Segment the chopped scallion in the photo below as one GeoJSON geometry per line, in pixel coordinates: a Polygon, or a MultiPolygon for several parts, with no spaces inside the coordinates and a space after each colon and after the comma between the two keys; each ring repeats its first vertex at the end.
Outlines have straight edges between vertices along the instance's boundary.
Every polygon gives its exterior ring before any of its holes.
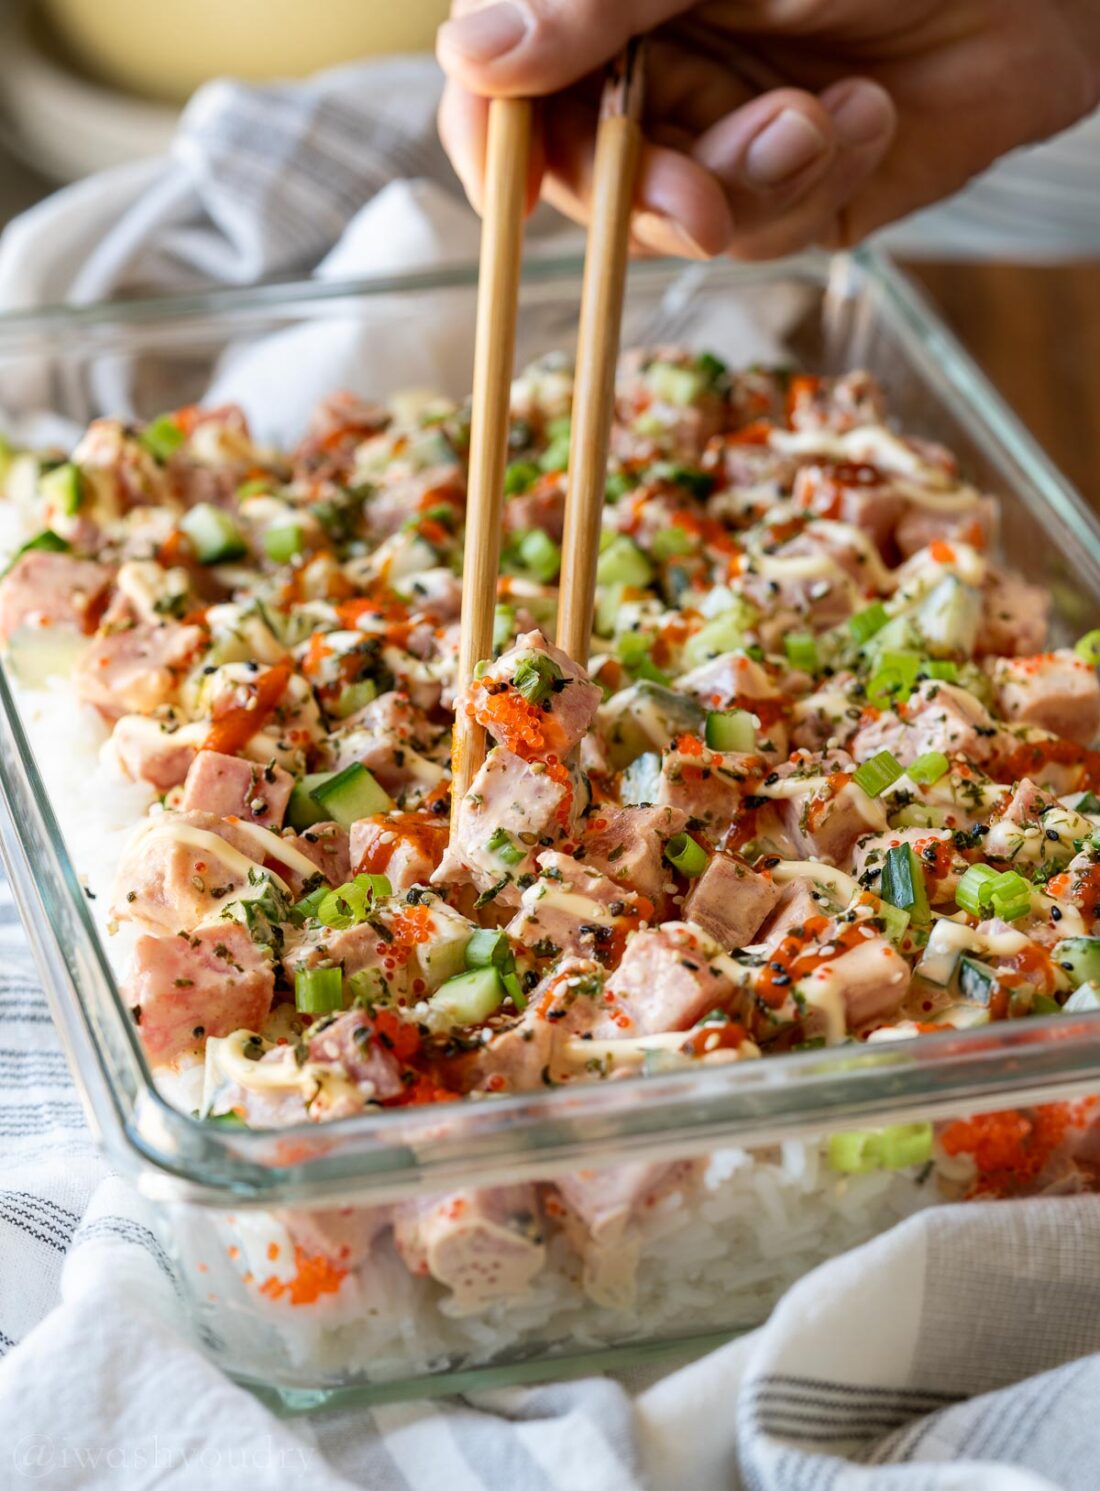
{"type": "Polygon", "coordinates": [[[1100,665],[1100,627],[1089,631],[1080,638],[1075,645],[1074,650],[1077,655],[1093,666],[1100,665]]]}
{"type": "Polygon", "coordinates": [[[1031,889],[1027,880],[1016,871],[1006,871],[987,884],[988,897],[993,912],[1003,920],[1010,921],[1018,919],[1030,910],[1030,899],[1031,889]]]}
{"type": "Polygon", "coordinates": [[[784,640],[785,649],[789,661],[794,668],[813,674],[817,672],[819,664],[816,638],[810,633],[789,633],[784,640]]]}
{"type": "Polygon", "coordinates": [[[554,684],[562,680],[564,676],[560,667],[547,654],[537,653],[521,658],[517,664],[512,678],[513,686],[530,704],[541,704],[549,698],[553,691],[554,684]]]}
{"type": "Polygon", "coordinates": [[[919,785],[930,786],[942,778],[949,768],[948,757],[939,751],[930,751],[921,755],[906,769],[906,773],[913,782],[919,785]]]}
{"type": "Polygon", "coordinates": [[[972,915],[981,917],[989,905],[989,885],[998,878],[998,872],[986,864],[976,864],[970,866],[961,878],[956,889],[956,902],[959,907],[972,915]]]}
{"type": "Polygon", "coordinates": [[[299,969],[295,975],[295,1005],[300,1012],[310,1014],[325,1014],[343,1009],[343,973],[340,967],[299,969]]]}
{"type": "Polygon", "coordinates": [[[705,743],[710,749],[722,752],[751,753],[756,750],[756,731],[753,717],[748,711],[739,709],[709,712],[706,718],[704,737],[705,743]]]}
{"type": "Polygon", "coordinates": [[[708,856],[701,846],[688,834],[680,833],[669,839],[665,848],[665,857],[672,866],[689,878],[695,878],[704,872],[708,862],[708,856]]]}
{"type": "Polygon", "coordinates": [[[503,863],[513,866],[519,863],[525,858],[526,850],[515,843],[511,834],[502,827],[498,827],[490,837],[486,844],[486,849],[497,856],[503,863]]]}
{"type": "Polygon", "coordinates": [[[864,644],[887,624],[889,617],[882,602],[878,601],[851,616],[848,622],[849,631],[858,644],[864,644]]]}
{"type": "Polygon", "coordinates": [[[853,774],[853,780],[870,798],[877,798],[889,786],[900,778],[904,770],[890,751],[882,750],[864,762],[853,774]]]}

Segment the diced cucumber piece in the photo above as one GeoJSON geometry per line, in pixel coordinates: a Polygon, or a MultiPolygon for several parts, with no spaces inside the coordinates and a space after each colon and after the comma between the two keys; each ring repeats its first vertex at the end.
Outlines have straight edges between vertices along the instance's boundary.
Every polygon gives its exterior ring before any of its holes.
{"type": "Polygon", "coordinates": [[[958,990],[961,997],[966,1001],[988,1007],[999,987],[995,970],[977,960],[963,955],[959,960],[957,975],[958,990]]]}
{"type": "Polygon", "coordinates": [[[918,803],[911,803],[891,814],[888,821],[892,828],[920,827],[925,828],[940,828],[945,825],[948,813],[946,808],[918,803]]]}
{"type": "Polygon", "coordinates": [[[739,709],[708,712],[705,724],[705,744],[711,749],[722,752],[750,753],[756,750],[756,733],[752,715],[747,711],[739,709]]]}
{"type": "Polygon", "coordinates": [[[1077,988],[1062,1007],[1063,1012],[1074,1013],[1094,1012],[1100,1010],[1100,984],[1088,982],[1077,988]]]}
{"type": "Polygon", "coordinates": [[[367,706],[377,697],[377,687],[373,680],[365,679],[347,685],[342,689],[335,706],[334,713],[339,719],[346,719],[367,706]]]}
{"type": "Polygon", "coordinates": [[[624,771],[621,781],[621,799],[624,805],[635,805],[652,804],[657,801],[661,784],[661,756],[655,752],[645,752],[634,760],[624,771]]]}
{"type": "Polygon", "coordinates": [[[955,1003],[941,1009],[931,1017],[930,1023],[961,1030],[983,1026],[991,1022],[991,1013],[987,1007],[975,1004],[963,1003],[955,1003]]]}
{"type": "Polygon", "coordinates": [[[297,783],[293,789],[288,803],[287,820],[292,827],[299,832],[327,819],[328,815],[312,796],[313,789],[332,778],[333,773],[323,772],[307,774],[297,783]]]}
{"type": "Polygon", "coordinates": [[[242,558],[247,552],[246,544],[233,519],[223,510],[208,503],[199,503],[184,514],[180,521],[180,527],[187,537],[199,562],[205,564],[228,562],[242,558]]]}
{"type": "Polygon", "coordinates": [[[1057,966],[1067,973],[1075,987],[1088,983],[1100,983],[1100,937],[1079,936],[1063,939],[1053,948],[1052,957],[1057,966]]]}
{"type": "Polygon", "coordinates": [[[980,592],[953,576],[947,576],[936,585],[922,603],[917,613],[916,624],[930,652],[934,655],[962,654],[967,657],[972,655],[980,627],[982,614],[982,598],[980,592]]]}
{"type": "Polygon", "coordinates": [[[744,647],[746,639],[746,632],[756,619],[756,612],[743,603],[729,608],[707,623],[686,642],[682,655],[682,664],[685,670],[691,670],[717,657],[744,647]]]}
{"type": "Polygon", "coordinates": [[[622,534],[613,538],[602,551],[597,562],[597,583],[602,586],[625,585],[645,588],[653,579],[653,569],[647,557],[630,538],[622,534]]]}
{"type": "Polygon", "coordinates": [[[687,407],[697,399],[706,387],[706,376],[696,368],[678,366],[670,363],[655,362],[646,370],[645,379],[655,398],[662,402],[680,407],[687,407]]]}
{"type": "Polygon", "coordinates": [[[394,807],[393,801],[361,763],[356,762],[338,773],[326,774],[326,779],[310,790],[313,800],[323,811],[323,815],[349,829],[357,820],[388,811],[394,807]]]}
{"type": "Polygon", "coordinates": [[[277,525],[267,529],[263,535],[263,546],[269,558],[277,564],[285,564],[302,551],[304,540],[304,531],[302,525],[292,522],[277,525]]]}
{"type": "Polygon", "coordinates": [[[622,769],[644,752],[664,749],[680,734],[701,734],[705,723],[706,712],[700,704],[690,697],[648,680],[643,680],[616,694],[606,705],[606,734],[611,762],[616,769],[622,769]]]}
{"type": "Polygon", "coordinates": [[[488,966],[474,969],[446,980],[431,997],[430,1002],[433,1012],[455,1025],[469,1025],[481,1023],[494,1013],[503,1001],[506,992],[496,967],[488,966]]]}
{"type": "Polygon", "coordinates": [[[164,414],[151,421],[137,437],[140,445],[159,462],[164,463],[184,443],[186,436],[172,416],[164,414]]]}
{"type": "Polygon", "coordinates": [[[79,509],[82,493],[80,469],[72,463],[65,463],[45,472],[39,478],[39,493],[55,510],[67,516],[74,516],[79,509]]]}

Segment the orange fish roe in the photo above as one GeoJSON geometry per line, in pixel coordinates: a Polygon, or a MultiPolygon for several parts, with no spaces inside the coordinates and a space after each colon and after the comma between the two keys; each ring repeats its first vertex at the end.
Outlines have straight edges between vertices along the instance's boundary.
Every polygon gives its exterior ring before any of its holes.
{"type": "Polygon", "coordinates": [[[474,703],[469,709],[474,718],[487,729],[510,751],[526,760],[536,759],[548,749],[545,728],[548,718],[537,706],[530,704],[517,690],[479,679],[470,687],[474,703]]]}
{"type": "Polygon", "coordinates": [[[403,908],[395,914],[391,920],[389,929],[393,936],[393,942],[380,947],[379,952],[387,952],[403,965],[410,957],[414,946],[431,940],[434,922],[429,906],[418,905],[403,908]]]}
{"type": "Polygon", "coordinates": [[[1009,1196],[1023,1194],[1032,1187],[1063,1144],[1076,1131],[1082,1131],[1094,1121],[1100,1098],[1090,1097],[1078,1101],[1045,1105],[1029,1110],[1011,1110],[955,1120],[945,1125],[939,1136],[940,1147],[950,1156],[971,1155],[977,1171],[969,1195],[1009,1196]]]}
{"type": "Polygon", "coordinates": [[[322,1255],[307,1254],[300,1246],[295,1245],[295,1274],[288,1280],[281,1280],[272,1274],[259,1287],[259,1292],[272,1300],[287,1298],[293,1306],[314,1304],[321,1296],[337,1292],[349,1270],[337,1266],[322,1255]]]}

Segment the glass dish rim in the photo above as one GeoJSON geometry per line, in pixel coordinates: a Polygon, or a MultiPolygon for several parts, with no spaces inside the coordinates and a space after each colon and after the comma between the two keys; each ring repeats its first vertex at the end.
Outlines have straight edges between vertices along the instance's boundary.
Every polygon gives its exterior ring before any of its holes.
{"type": "MultiPolygon", "coordinates": [[[[700,1130],[734,1140],[763,1122],[782,1133],[823,1121],[846,1126],[854,1116],[943,1108],[977,1084],[985,1106],[1018,1089],[1026,1076],[1043,1091],[1079,1092],[1100,1069],[1100,1024],[1062,1016],[866,1048],[840,1047],[741,1066],[651,1077],[643,1083],[578,1084],[554,1091],[445,1105],[448,1129],[463,1131],[441,1140],[438,1108],[393,1110],[325,1125],[304,1123],[284,1130],[220,1130],[172,1107],[156,1087],[58,830],[5,676],[0,669],[0,708],[62,887],[72,907],[138,1077],[138,1098],[127,1107],[120,1095],[117,1069],[89,1017],[71,969],[68,978],[78,1009],[54,1012],[64,1027],[79,1016],[96,1058],[94,1080],[105,1088],[95,1103],[84,1064],[72,1063],[110,1151],[130,1168],[156,1171],[169,1191],[207,1200],[317,1196],[336,1186],[377,1189],[510,1162],[521,1135],[543,1126],[537,1153],[542,1166],[591,1158],[593,1134],[618,1152],[699,1141],[700,1130]],[[368,1167],[325,1164],[336,1149],[370,1161],[368,1167]],[[652,1121],[653,1109],[681,1119],[665,1127],[652,1121]],[[309,1152],[291,1163],[278,1160],[297,1144],[309,1152]],[[1058,1038],[1036,1043],[1034,1036],[1045,1029],[1058,1038]],[[104,1096],[115,1112],[104,1121],[104,1096]]],[[[699,266],[747,285],[796,278],[849,290],[861,275],[883,296],[897,332],[937,393],[954,392],[962,402],[954,411],[980,445],[1009,457],[1050,509],[1085,538],[1084,557],[1100,576],[1100,523],[908,281],[874,249],[834,256],[815,252],[767,264],[699,266]]],[[[121,329],[203,316],[230,319],[241,313],[265,314],[368,295],[428,292],[476,285],[476,264],[348,281],[285,281],[75,307],[57,306],[0,316],[0,355],[57,334],[73,337],[97,327],[121,329]]],[[[530,259],[523,276],[527,286],[579,280],[582,260],[568,257],[530,259]]],[[[679,262],[649,261],[631,268],[635,275],[691,275],[679,262]]],[[[35,868],[18,827],[12,827],[28,865],[14,867],[13,880],[35,868]]]]}

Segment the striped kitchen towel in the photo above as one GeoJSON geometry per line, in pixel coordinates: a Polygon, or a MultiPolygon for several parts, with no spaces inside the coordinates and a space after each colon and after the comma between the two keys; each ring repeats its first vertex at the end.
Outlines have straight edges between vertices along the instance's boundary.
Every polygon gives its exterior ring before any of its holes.
{"type": "MultiPolygon", "coordinates": [[[[161,1484],[180,1489],[248,1483],[252,1491],[304,1483],[323,1491],[355,1485],[393,1491],[528,1491],[707,1491],[744,1485],[761,1491],[1093,1487],[1100,1483],[1100,1417],[1091,1410],[1100,1369],[1100,1201],[1085,1198],[947,1209],[921,1215],[872,1244],[817,1271],[792,1290],[764,1329],[652,1384],[602,1379],[364,1411],[336,1410],[289,1423],[231,1384],[197,1352],[181,1327],[174,1270],[149,1211],[109,1170],[91,1143],[5,887],[0,890],[0,1486],[32,1480],[51,1488],[161,1484]]],[[[394,179],[418,176],[453,193],[446,233],[407,220],[400,255],[441,256],[472,232],[433,134],[438,81],[430,62],[403,59],[342,70],[304,85],[253,89],[223,82],[201,92],[185,113],[172,155],[75,186],[25,216],[0,241],[0,303],[10,306],[246,281],[265,274],[361,272],[396,245],[376,243],[362,205],[394,179]]],[[[1006,253],[1096,249],[1099,160],[1093,122],[1090,148],[1074,135],[1072,168],[1059,175],[1057,147],[1042,170],[1050,191],[1042,218],[1006,215],[999,244],[1006,253]],[[1082,215],[1078,194],[1091,184],[1090,213],[1082,215]]],[[[942,213],[933,243],[944,254],[974,244],[973,215],[942,213]]]]}

